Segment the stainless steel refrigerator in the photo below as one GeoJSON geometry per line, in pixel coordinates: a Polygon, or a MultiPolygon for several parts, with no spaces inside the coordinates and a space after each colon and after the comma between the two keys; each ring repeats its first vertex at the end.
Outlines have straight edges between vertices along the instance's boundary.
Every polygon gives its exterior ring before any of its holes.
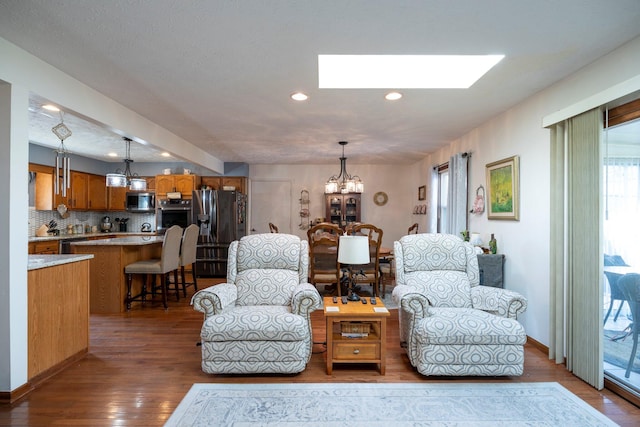
{"type": "Polygon", "coordinates": [[[226,277],[227,268],[228,250],[230,243],[246,235],[246,196],[236,191],[202,190],[194,190],[192,201],[192,222],[200,227],[200,233],[197,248],[196,275],[206,277],[226,277]]]}

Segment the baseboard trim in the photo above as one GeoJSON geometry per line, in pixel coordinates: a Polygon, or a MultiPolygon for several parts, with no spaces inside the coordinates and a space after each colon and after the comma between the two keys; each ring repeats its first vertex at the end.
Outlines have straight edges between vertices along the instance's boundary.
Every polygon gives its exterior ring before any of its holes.
{"type": "Polygon", "coordinates": [[[527,335],[527,343],[539,350],[548,355],[549,353],[549,348],[543,344],[527,335]]]}
{"type": "Polygon", "coordinates": [[[0,404],[4,405],[11,404],[25,396],[29,393],[34,389],[33,385],[29,383],[26,383],[12,391],[8,392],[0,392],[0,404]]]}
{"type": "Polygon", "coordinates": [[[11,404],[24,397],[43,383],[50,378],[63,370],[69,366],[85,357],[88,353],[88,349],[84,349],[61,362],[33,377],[25,384],[9,392],[0,392],[0,404],[11,404]]]}

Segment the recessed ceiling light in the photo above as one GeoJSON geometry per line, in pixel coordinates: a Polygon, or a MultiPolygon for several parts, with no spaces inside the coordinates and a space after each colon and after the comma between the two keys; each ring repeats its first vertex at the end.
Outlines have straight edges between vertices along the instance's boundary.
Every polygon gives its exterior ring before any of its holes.
{"type": "Polygon", "coordinates": [[[403,95],[401,93],[397,92],[390,92],[385,95],[385,99],[391,101],[393,101],[401,99],[403,95]]]}
{"type": "Polygon", "coordinates": [[[343,89],[348,88],[395,88],[399,89],[414,88],[469,88],[489,70],[505,57],[503,55],[318,55],[319,88],[343,89]]]}
{"type": "Polygon", "coordinates": [[[113,152],[109,152],[107,155],[107,156],[112,157],[116,157],[118,156],[117,153],[113,152]]]}
{"type": "Polygon", "coordinates": [[[170,153],[166,152],[162,152],[161,155],[161,156],[165,157],[169,157],[171,156],[170,153]]]}
{"type": "Polygon", "coordinates": [[[308,96],[305,94],[301,92],[296,92],[290,95],[293,100],[300,101],[304,101],[308,99],[308,96]]]}
{"type": "Polygon", "coordinates": [[[51,104],[46,104],[41,107],[46,110],[51,111],[57,112],[61,110],[56,106],[51,104]]]}

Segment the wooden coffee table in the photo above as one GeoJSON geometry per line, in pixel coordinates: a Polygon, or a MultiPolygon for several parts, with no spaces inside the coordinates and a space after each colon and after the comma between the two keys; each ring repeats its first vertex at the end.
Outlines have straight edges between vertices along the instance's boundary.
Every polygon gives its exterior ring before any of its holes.
{"type": "Polygon", "coordinates": [[[379,297],[376,304],[372,305],[369,297],[366,297],[367,305],[359,301],[350,301],[346,304],[342,304],[341,299],[337,297],[337,302],[333,303],[333,297],[324,297],[324,313],[326,320],[327,350],[327,374],[332,375],[333,363],[377,363],[381,375],[385,375],[386,329],[386,319],[390,314],[379,297]]]}

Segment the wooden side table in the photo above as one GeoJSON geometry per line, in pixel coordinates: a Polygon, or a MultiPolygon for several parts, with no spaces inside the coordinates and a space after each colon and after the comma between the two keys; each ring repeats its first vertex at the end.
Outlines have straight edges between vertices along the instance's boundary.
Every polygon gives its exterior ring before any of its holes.
{"type": "Polygon", "coordinates": [[[390,314],[379,297],[376,304],[372,305],[368,296],[366,305],[359,301],[350,301],[346,304],[342,304],[340,297],[335,304],[332,297],[324,297],[324,313],[326,320],[327,350],[327,374],[332,375],[333,363],[377,363],[381,375],[385,375],[386,333],[386,319],[390,314]],[[357,337],[343,336],[343,332],[356,334],[365,332],[367,336],[357,337]]]}

